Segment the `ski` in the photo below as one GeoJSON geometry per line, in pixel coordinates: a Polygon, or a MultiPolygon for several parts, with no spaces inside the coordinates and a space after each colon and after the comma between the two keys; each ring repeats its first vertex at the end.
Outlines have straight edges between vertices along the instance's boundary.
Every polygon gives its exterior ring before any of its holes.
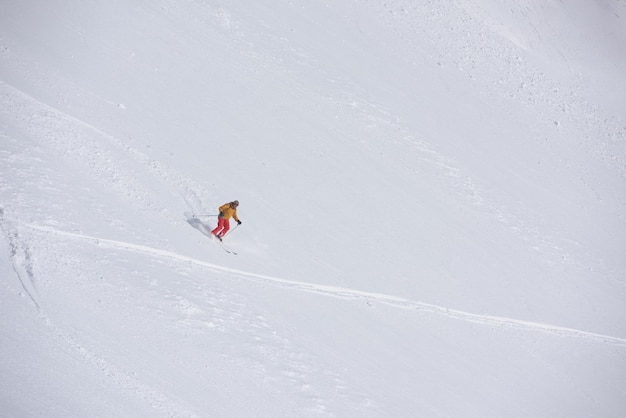
{"type": "Polygon", "coordinates": [[[237,255],[237,252],[234,251],[229,249],[224,245],[223,241],[219,237],[213,236],[212,239],[214,241],[226,252],[230,254],[237,255]]]}
{"type": "Polygon", "coordinates": [[[238,253],[225,247],[223,243],[221,242],[219,242],[220,247],[225,251],[230,254],[237,255],[238,253]]]}

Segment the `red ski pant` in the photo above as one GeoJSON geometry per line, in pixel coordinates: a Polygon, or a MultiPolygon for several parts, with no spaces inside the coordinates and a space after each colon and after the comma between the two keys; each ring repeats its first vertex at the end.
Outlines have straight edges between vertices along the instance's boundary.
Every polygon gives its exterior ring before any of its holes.
{"type": "Polygon", "coordinates": [[[218,236],[224,236],[228,232],[230,228],[230,224],[229,220],[221,217],[218,217],[218,223],[217,227],[213,230],[212,229],[212,234],[218,236]]]}

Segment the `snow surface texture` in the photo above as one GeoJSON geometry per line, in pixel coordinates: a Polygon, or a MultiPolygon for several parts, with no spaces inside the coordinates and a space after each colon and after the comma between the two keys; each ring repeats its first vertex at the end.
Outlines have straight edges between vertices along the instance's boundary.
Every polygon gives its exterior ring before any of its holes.
{"type": "Polygon", "coordinates": [[[626,2],[617,0],[521,2],[514,0],[390,1],[143,1],[1,1],[0,5],[0,416],[241,417],[621,417],[626,416],[626,98],[626,2]],[[209,239],[218,206],[238,198],[242,223],[220,244],[209,239]]]}

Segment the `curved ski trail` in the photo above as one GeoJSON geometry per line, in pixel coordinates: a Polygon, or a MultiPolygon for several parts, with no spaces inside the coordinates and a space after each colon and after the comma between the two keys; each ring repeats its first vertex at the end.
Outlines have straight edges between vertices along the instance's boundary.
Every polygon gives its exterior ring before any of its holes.
{"type": "Polygon", "coordinates": [[[473,313],[390,295],[336,286],[317,284],[259,274],[222,266],[166,250],[120,241],[100,238],[82,234],[63,231],[50,227],[31,224],[26,224],[28,228],[46,233],[89,242],[102,247],[124,250],[156,257],[167,258],[181,262],[190,263],[215,271],[232,275],[246,280],[260,282],[284,288],[313,293],[338,298],[355,300],[360,299],[372,302],[382,303],[403,309],[419,311],[443,316],[478,324],[530,331],[541,332],[563,337],[582,339],[594,342],[626,347],[626,338],[611,336],[560,326],[505,317],[473,313]]]}

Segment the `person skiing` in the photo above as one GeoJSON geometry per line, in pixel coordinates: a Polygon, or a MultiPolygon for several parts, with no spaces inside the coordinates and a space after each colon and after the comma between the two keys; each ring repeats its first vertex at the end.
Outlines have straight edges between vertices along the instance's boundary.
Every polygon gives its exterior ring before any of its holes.
{"type": "Polygon", "coordinates": [[[239,225],[242,223],[239,219],[237,215],[237,207],[239,206],[239,202],[236,200],[225,204],[219,207],[218,224],[216,228],[211,231],[212,235],[216,237],[221,241],[223,237],[227,234],[230,228],[230,218],[234,218],[234,219],[239,225]]]}

